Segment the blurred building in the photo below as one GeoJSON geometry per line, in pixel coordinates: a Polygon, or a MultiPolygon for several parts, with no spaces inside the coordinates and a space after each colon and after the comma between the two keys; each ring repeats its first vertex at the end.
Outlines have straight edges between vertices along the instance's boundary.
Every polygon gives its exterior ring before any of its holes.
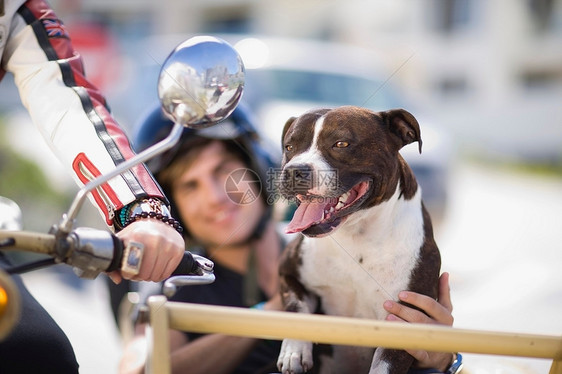
{"type": "MultiPolygon", "coordinates": [[[[442,122],[447,124],[457,138],[481,153],[556,162],[562,159],[562,76],[562,0],[376,0],[299,0],[274,1],[254,0],[193,0],[187,1],[165,0],[157,2],[146,0],[97,0],[74,3],[74,10],[112,25],[123,35],[182,33],[190,34],[231,32],[320,39],[349,43],[381,51],[395,69],[391,78],[403,84],[414,99],[442,122]]],[[[70,1],[59,0],[55,5],[70,1]]]]}

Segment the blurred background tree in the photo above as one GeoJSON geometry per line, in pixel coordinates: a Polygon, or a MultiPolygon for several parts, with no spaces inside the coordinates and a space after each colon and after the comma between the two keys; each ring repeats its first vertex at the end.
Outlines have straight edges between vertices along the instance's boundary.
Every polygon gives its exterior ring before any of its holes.
{"type": "Polygon", "coordinates": [[[25,229],[46,231],[54,223],[58,221],[65,207],[69,206],[72,197],[66,192],[53,188],[45,174],[35,161],[28,159],[20,152],[15,151],[7,140],[8,138],[5,134],[5,127],[1,118],[0,121],[0,195],[11,199],[19,205],[23,212],[23,224],[25,229]]]}

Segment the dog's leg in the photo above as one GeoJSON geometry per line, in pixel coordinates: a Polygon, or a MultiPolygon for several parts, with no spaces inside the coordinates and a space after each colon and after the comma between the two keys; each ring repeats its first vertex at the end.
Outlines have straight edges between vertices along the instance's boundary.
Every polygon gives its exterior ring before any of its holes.
{"type": "MultiPolygon", "coordinates": [[[[319,301],[317,296],[306,289],[300,280],[301,246],[304,238],[303,236],[298,236],[288,244],[282,256],[279,269],[281,298],[285,311],[289,312],[304,313],[311,314],[315,312],[319,301]]],[[[311,369],[313,365],[312,347],[312,343],[308,342],[290,339],[284,339],[277,362],[278,369],[283,373],[287,373],[294,374],[303,373],[311,369]]]]}
{"type": "MultiPolygon", "coordinates": [[[[295,374],[304,373],[311,369],[313,365],[312,350],[313,346],[311,342],[303,341],[292,339],[283,340],[277,363],[278,369],[285,374],[295,374]]],[[[297,279],[291,276],[281,276],[281,283],[282,299],[285,307],[285,311],[291,312],[312,314],[315,310],[318,304],[318,299],[316,295],[309,293],[297,279]]]]}
{"type": "Polygon", "coordinates": [[[379,347],[377,348],[373,357],[369,374],[406,374],[414,361],[413,357],[405,351],[401,350],[388,349],[379,347]]]}
{"type": "MultiPolygon", "coordinates": [[[[277,363],[278,369],[284,374],[294,374],[305,373],[313,367],[313,346],[312,342],[290,339],[283,340],[277,363]]],[[[312,314],[317,306],[317,300],[316,296],[308,295],[298,300],[295,292],[287,291],[284,295],[285,301],[286,311],[312,314]]]]}
{"type": "Polygon", "coordinates": [[[305,373],[313,367],[312,350],[312,343],[310,342],[290,339],[283,340],[277,364],[279,370],[284,374],[290,374],[305,373]]]}

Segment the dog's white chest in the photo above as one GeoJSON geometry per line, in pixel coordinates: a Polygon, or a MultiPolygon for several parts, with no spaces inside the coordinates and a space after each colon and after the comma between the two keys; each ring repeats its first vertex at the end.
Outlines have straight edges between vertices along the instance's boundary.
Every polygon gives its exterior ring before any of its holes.
{"type": "Polygon", "coordinates": [[[395,299],[399,291],[406,289],[410,279],[411,265],[403,259],[395,258],[388,258],[384,259],[376,258],[379,251],[386,252],[384,248],[369,251],[356,248],[350,250],[348,246],[332,243],[321,246],[322,242],[306,243],[311,246],[307,248],[301,274],[302,283],[321,297],[323,310],[328,314],[381,319],[386,315],[382,306],[383,300],[395,299]]]}
{"type": "Polygon", "coordinates": [[[346,222],[346,226],[327,237],[313,239],[304,237],[301,250],[302,256],[301,281],[305,286],[320,296],[323,309],[327,314],[379,319],[383,319],[387,314],[382,305],[384,301],[390,299],[397,300],[397,293],[408,288],[412,271],[416,265],[420,249],[423,242],[423,224],[421,216],[413,222],[405,222],[396,227],[389,224],[373,224],[371,215],[366,211],[356,213],[353,221],[346,222]],[[364,233],[357,232],[369,229],[364,233]],[[359,226],[365,224],[365,229],[359,226]]]}

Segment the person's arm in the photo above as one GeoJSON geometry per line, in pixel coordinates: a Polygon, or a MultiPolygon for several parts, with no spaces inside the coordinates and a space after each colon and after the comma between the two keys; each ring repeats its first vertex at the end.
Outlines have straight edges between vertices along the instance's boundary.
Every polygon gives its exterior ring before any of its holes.
{"type": "MultiPolygon", "coordinates": [[[[454,319],[452,315],[453,306],[451,302],[449,282],[449,273],[443,273],[439,280],[439,295],[437,301],[427,296],[407,291],[400,292],[399,299],[417,307],[426,312],[425,313],[390,300],[385,301],[384,307],[390,314],[385,318],[389,321],[395,321],[415,323],[437,324],[441,325],[452,326],[454,319]]],[[[415,366],[419,368],[434,368],[439,370],[445,372],[453,362],[454,354],[450,353],[434,352],[430,352],[422,350],[407,350],[416,360],[415,366]]]]}
{"type": "MultiPolygon", "coordinates": [[[[2,70],[13,73],[22,102],[47,143],[61,161],[72,173],[77,184],[81,186],[98,176],[114,169],[116,165],[132,157],[134,153],[124,132],[111,115],[104,97],[86,78],[81,57],[72,47],[71,41],[63,24],[45,2],[40,0],[6,2],[6,16],[13,16],[9,34],[2,57],[2,70]]],[[[167,201],[160,188],[144,165],[139,165],[121,176],[114,178],[91,193],[89,197],[99,211],[110,228],[119,230],[130,216],[119,214],[129,207],[148,198],[167,208],[167,201]]],[[[129,229],[118,234],[124,241],[137,240],[145,245],[146,260],[142,262],[140,276],[124,273],[123,277],[159,281],[169,275],[174,264],[178,264],[183,253],[183,238],[169,224],[151,219],[132,222],[129,229]],[[166,258],[156,260],[158,250],[154,245],[163,243],[170,248],[162,256],[166,258]]]]}

